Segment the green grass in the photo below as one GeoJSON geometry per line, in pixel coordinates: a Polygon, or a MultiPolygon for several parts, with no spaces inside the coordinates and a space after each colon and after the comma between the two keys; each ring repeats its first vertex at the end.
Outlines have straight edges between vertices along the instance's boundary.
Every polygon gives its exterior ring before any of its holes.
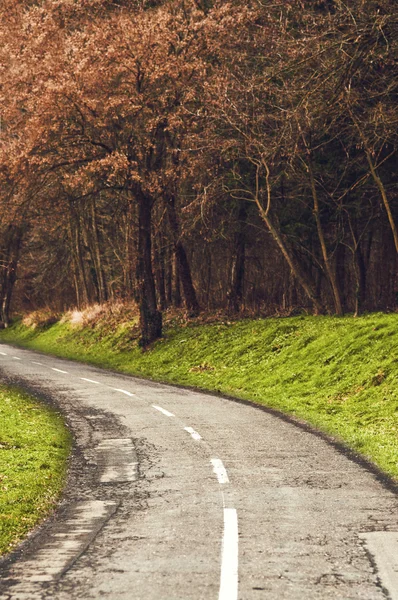
{"type": "Polygon", "coordinates": [[[19,323],[0,334],[0,339],[35,349],[154,379],[204,388],[251,400],[295,416],[340,439],[379,466],[385,472],[398,479],[398,314],[373,314],[359,317],[300,317],[224,322],[206,325],[168,326],[164,338],[143,354],[128,337],[128,324],[120,325],[104,321],[83,329],[74,328],[68,323],[59,323],[41,330],[28,328],[19,323]]]}
{"type": "Polygon", "coordinates": [[[60,495],[65,480],[67,459],[71,444],[71,436],[59,415],[30,396],[17,389],[0,385],[0,554],[7,553],[35,526],[51,511],[60,495]]]}

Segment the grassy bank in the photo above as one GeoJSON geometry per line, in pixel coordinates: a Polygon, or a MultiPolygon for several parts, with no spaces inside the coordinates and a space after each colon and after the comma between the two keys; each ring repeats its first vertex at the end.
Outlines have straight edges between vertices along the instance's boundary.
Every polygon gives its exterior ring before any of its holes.
{"type": "Polygon", "coordinates": [[[35,349],[159,380],[200,387],[252,400],[294,415],[343,440],[351,447],[369,458],[386,472],[398,479],[398,314],[373,314],[357,318],[315,317],[303,316],[279,319],[247,320],[235,322],[226,321],[200,325],[169,322],[165,332],[165,337],[143,354],[131,338],[131,327],[134,321],[104,312],[89,320],[58,322],[52,325],[34,328],[18,323],[0,334],[0,339],[35,349]]]}
{"type": "Polygon", "coordinates": [[[0,386],[0,555],[8,552],[36,525],[49,513],[56,503],[64,483],[66,471],[66,460],[70,449],[71,437],[60,416],[31,397],[15,388],[0,386]]]}

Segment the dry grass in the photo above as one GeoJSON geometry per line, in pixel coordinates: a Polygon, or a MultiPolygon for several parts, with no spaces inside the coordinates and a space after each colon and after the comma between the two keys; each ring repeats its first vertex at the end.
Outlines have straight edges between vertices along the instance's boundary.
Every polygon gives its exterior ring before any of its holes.
{"type": "Polygon", "coordinates": [[[135,324],[138,319],[138,309],[136,305],[133,301],[119,301],[115,302],[109,302],[101,304],[97,303],[89,306],[81,310],[77,309],[73,309],[65,313],[60,321],[62,323],[68,323],[74,328],[107,328],[111,325],[119,327],[124,324],[135,324]]]}
{"type": "Polygon", "coordinates": [[[23,316],[22,322],[24,326],[33,329],[40,328],[44,328],[54,324],[59,321],[60,314],[56,312],[49,308],[44,308],[32,312],[27,315],[23,316]]]}

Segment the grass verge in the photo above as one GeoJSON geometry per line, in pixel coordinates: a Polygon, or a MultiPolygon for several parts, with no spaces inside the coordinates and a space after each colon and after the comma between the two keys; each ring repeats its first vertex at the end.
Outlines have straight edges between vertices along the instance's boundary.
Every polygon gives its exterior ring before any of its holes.
{"type": "Polygon", "coordinates": [[[61,322],[42,328],[27,327],[20,322],[0,333],[0,339],[34,349],[157,380],[198,387],[251,400],[295,416],[338,438],[379,466],[385,472],[398,479],[398,314],[372,314],[357,318],[347,317],[312,317],[304,316],[231,322],[226,320],[210,324],[168,324],[164,337],[147,352],[140,351],[130,334],[132,323],[119,321],[105,316],[85,326],[74,326],[69,322],[61,322]]]}
{"type": "Polygon", "coordinates": [[[61,416],[32,397],[15,388],[0,385],[0,555],[11,551],[19,541],[51,511],[60,495],[66,477],[66,464],[71,445],[71,437],[63,422],[61,416]]]}

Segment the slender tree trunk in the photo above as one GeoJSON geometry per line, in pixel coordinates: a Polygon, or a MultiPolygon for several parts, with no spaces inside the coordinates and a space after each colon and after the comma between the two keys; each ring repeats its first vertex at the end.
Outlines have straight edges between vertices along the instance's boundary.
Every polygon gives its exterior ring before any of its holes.
{"type": "Polygon", "coordinates": [[[366,292],[366,269],[364,257],[361,248],[359,238],[355,230],[355,228],[350,219],[348,220],[353,244],[350,248],[352,252],[353,263],[353,267],[355,278],[354,301],[354,317],[358,316],[362,309],[364,303],[366,292]]]}
{"type": "Polygon", "coordinates": [[[297,293],[296,282],[292,272],[290,271],[288,295],[288,299],[289,304],[288,307],[290,309],[297,306],[298,301],[297,297],[297,293]]]}
{"type": "Polygon", "coordinates": [[[125,219],[124,236],[124,248],[125,246],[124,255],[125,257],[123,265],[123,280],[125,291],[129,297],[131,293],[132,289],[131,264],[132,264],[130,248],[130,216],[127,212],[125,219]]]}
{"type": "Polygon", "coordinates": [[[126,208],[123,238],[124,251],[122,253],[121,259],[123,274],[124,293],[129,297],[133,297],[138,302],[136,287],[137,273],[137,237],[135,229],[135,223],[138,219],[136,217],[136,204],[131,200],[126,208]]]}
{"type": "Polygon", "coordinates": [[[165,268],[165,283],[166,301],[168,306],[173,304],[173,256],[170,245],[169,243],[166,249],[165,268]]]}
{"type": "Polygon", "coordinates": [[[76,305],[79,310],[81,306],[80,295],[80,291],[77,274],[75,268],[74,262],[72,256],[73,266],[73,271],[74,269],[73,278],[74,286],[76,298],[76,305]]]}
{"type": "Polygon", "coordinates": [[[305,292],[307,296],[313,304],[316,315],[325,311],[319,296],[316,290],[315,285],[310,274],[306,273],[294,255],[281,232],[279,226],[277,219],[273,221],[270,216],[271,202],[271,195],[270,172],[268,165],[265,161],[262,165],[257,165],[256,178],[256,191],[254,200],[261,216],[282,254],[289,266],[293,274],[305,292]],[[266,176],[267,205],[265,209],[259,197],[259,174],[261,166],[265,168],[266,176]]]}
{"type": "Polygon", "coordinates": [[[373,178],[380,192],[387,214],[391,230],[393,235],[396,252],[398,252],[398,233],[397,229],[392,213],[390,205],[384,185],[377,173],[377,171],[372,159],[371,154],[368,148],[366,148],[366,153],[368,162],[371,172],[373,178]]]}
{"type": "Polygon", "coordinates": [[[212,294],[211,293],[212,273],[213,269],[212,260],[212,255],[209,248],[207,248],[206,255],[207,262],[206,283],[206,305],[208,310],[210,309],[211,303],[211,298],[212,294]]]}
{"type": "Polygon", "coordinates": [[[141,192],[137,195],[139,224],[138,241],[138,283],[140,315],[140,328],[141,332],[140,341],[140,345],[145,348],[162,335],[162,314],[157,308],[156,292],[152,266],[151,214],[152,208],[152,203],[150,198],[141,192]]]}
{"type": "Polygon", "coordinates": [[[164,250],[162,246],[162,240],[159,232],[158,234],[154,239],[154,260],[155,280],[156,284],[157,294],[159,305],[161,311],[165,310],[166,306],[165,276],[164,255],[164,250]]]}
{"type": "Polygon", "coordinates": [[[319,241],[320,241],[321,249],[327,275],[332,290],[336,315],[342,316],[343,310],[339,291],[335,275],[330,262],[320,217],[320,213],[318,196],[316,188],[315,179],[311,162],[309,158],[308,164],[308,168],[310,179],[313,202],[313,212],[316,223],[319,241]]]}
{"type": "Polygon", "coordinates": [[[70,204],[69,225],[69,235],[73,257],[80,288],[82,292],[80,296],[82,306],[89,304],[89,294],[87,278],[82,253],[80,234],[80,228],[78,222],[78,216],[75,211],[74,207],[70,204]]]}
{"type": "Polygon", "coordinates": [[[354,317],[358,316],[361,312],[365,298],[366,282],[366,273],[365,266],[362,253],[358,244],[354,249],[353,255],[354,261],[355,285],[355,304],[354,317]]]}
{"type": "Polygon", "coordinates": [[[8,266],[5,277],[5,282],[3,293],[3,299],[1,309],[1,320],[4,324],[5,327],[8,327],[10,319],[10,311],[12,295],[15,283],[17,278],[16,274],[17,266],[17,260],[11,260],[8,266]]]}
{"type": "Polygon", "coordinates": [[[176,258],[178,262],[180,280],[184,297],[185,305],[188,311],[190,311],[191,315],[195,315],[199,313],[200,309],[192,279],[190,265],[186,253],[185,248],[181,240],[180,231],[175,205],[175,198],[173,193],[166,198],[166,203],[171,233],[173,241],[176,258]]]}
{"type": "Polygon", "coordinates": [[[246,228],[246,221],[248,209],[247,203],[242,201],[239,207],[238,218],[238,229],[235,236],[234,243],[234,255],[232,261],[229,288],[227,292],[228,310],[232,312],[239,312],[241,306],[243,294],[243,287],[245,272],[246,228]]]}
{"type": "Polygon", "coordinates": [[[347,248],[345,244],[339,243],[336,248],[335,257],[335,276],[337,285],[339,292],[342,305],[344,312],[347,304],[347,285],[346,287],[347,280],[346,276],[347,256],[347,248]]]}
{"type": "Polygon", "coordinates": [[[71,259],[71,266],[73,273],[73,277],[76,299],[76,305],[79,310],[81,309],[83,303],[82,302],[80,293],[81,289],[79,277],[79,271],[73,243],[71,228],[69,223],[68,231],[69,235],[70,246],[71,252],[70,251],[71,259]]]}
{"type": "Polygon", "coordinates": [[[23,232],[22,228],[13,225],[9,227],[5,236],[6,240],[6,247],[3,256],[3,279],[0,294],[0,321],[3,323],[4,327],[8,327],[10,319],[10,312],[12,296],[15,283],[17,279],[17,269],[23,236],[23,232]]]}
{"type": "Polygon", "coordinates": [[[179,274],[181,285],[183,292],[185,305],[191,316],[197,315],[200,311],[200,310],[192,280],[190,266],[185,249],[181,242],[178,242],[175,249],[176,256],[179,267],[179,274]]]}
{"type": "Polygon", "coordinates": [[[173,305],[177,308],[181,307],[181,295],[180,272],[180,268],[178,259],[176,254],[174,250],[172,260],[172,299],[173,305]]]}
{"type": "Polygon", "coordinates": [[[290,249],[278,227],[271,219],[268,213],[266,213],[261,205],[260,213],[272,236],[289,266],[293,274],[305,292],[307,296],[313,304],[316,314],[320,314],[324,312],[324,308],[322,303],[309,274],[306,273],[290,249]]]}
{"type": "Polygon", "coordinates": [[[395,223],[390,205],[384,185],[377,172],[377,168],[373,161],[370,147],[359,123],[350,109],[350,113],[362,142],[364,146],[365,152],[372,177],[378,188],[384,204],[391,230],[393,235],[396,252],[398,252],[398,231],[395,223]]]}
{"type": "Polygon", "coordinates": [[[105,275],[102,261],[98,228],[96,205],[94,195],[91,200],[90,205],[92,232],[91,238],[93,249],[93,257],[97,278],[99,302],[102,303],[108,299],[108,293],[105,275]]]}

